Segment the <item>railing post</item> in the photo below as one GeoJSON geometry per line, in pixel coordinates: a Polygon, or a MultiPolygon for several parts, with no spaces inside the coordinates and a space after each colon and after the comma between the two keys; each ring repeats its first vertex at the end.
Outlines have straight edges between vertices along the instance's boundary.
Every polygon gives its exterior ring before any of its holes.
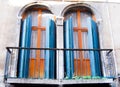
{"type": "Polygon", "coordinates": [[[18,52],[17,49],[12,49],[11,55],[9,63],[10,64],[9,67],[10,72],[8,73],[10,73],[10,77],[16,77],[17,75],[16,76],[17,72],[17,63],[18,59],[17,61],[18,57],[17,59],[18,54],[17,56],[18,52]]]}
{"type": "MultiPolygon", "coordinates": [[[[57,42],[56,41],[57,47],[58,48],[64,48],[63,42],[64,44],[63,39],[63,18],[61,17],[57,17],[56,22],[56,29],[57,27],[56,31],[57,35],[55,36],[57,36],[56,40],[57,42]]],[[[64,75],[64,61],[63,50],[57,50],[57,64],[56,62],[57,66],[57,79],[63,79],[64,75]]]]}
{"type": "Polygon", "coordinates": [[[7,51],[6,59],[5,66],[4,77],[5,79],[8,78],[9,67],[9,63],[10,53],[11,52],[7,51]]]}

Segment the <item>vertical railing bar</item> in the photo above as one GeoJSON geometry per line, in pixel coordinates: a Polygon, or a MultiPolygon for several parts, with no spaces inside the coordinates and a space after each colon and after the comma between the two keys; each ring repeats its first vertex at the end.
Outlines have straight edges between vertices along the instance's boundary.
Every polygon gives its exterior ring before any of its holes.
{"type": "MultiPolygon", "coordinates": [[[[36,65],[35,67],[36,63],[36,55],[35,54],[35,56],[34,63],[34,77],[32,78],[36,78],[36,65]]],[[[35,48],[35,53],[36,54],[36,49],[35,48]]]]}
{"type": "Polygon", "coordinates": [[[11,52],[9,56],[8,67],[8,79],[10,75],[10,66],[11,56],[11,52]]]}
{"type": "MultiPolygon", "coordinates": [[[[58,66],[59,64],[59,55],[60,57],[59,52],[60,50],[58,50],[58,66]]],[[[59,65],[58,67],[58,76],[60,82],[59,71],[59,65]]]]}
{"type": "MultiPolygon", "coordinates": [[[[111,57],[109,58],[108,58],[110,62],[109,61],[110,71],[110,76],[112,76],[112,69],[111,71],[112,67],[111,69],[112,65],[112,61],[111,57]]],[[[111,51],[107,52],[110,53],[110,52],[111,51]]],[[[108,56],[110,56],[109,53],[108,56]]]]}
{"type": "Polygon", "coordinates": [[[4,76],[5,79],[8,78],[9,66],[9,60],[10,56],[9,58],[10,52],[7,51],[7,53],[5,65],[5,74],[4,72],[5,78],[4,76]]]}
{"type": "Polygon", "coordinates": [[[30,72],[29,74],[30,69],[31,59],[31,50],[29,48],[29,56],[30,54],[29,58],[29,62],[28,71],[29,69],[28,74],[28,78],[30,78],[30,72]]]}
{"type": "Polygon", "coordinates": [[[89,73],[88,66],[89,59],[88,55],[88,51],[85,51],[86,59],[86,64],[87,62],[86,67],[86,75],[89,76],[88,71],[89,73]]]}
{"type": "Polygon", "coordinates": [[[9,62],[9,66],[8,69],[9,67],[8,73],[8,77],[10,77],[11,68],[10,70],[11,66],[11,56],[12,52],[11,51],[9,62]]]}
{"type": "Polygon", "coordinates": [[[12,74],[12,71],[11,73],[12,70],[12,65],[13,67],[12,63],[13,59],[12,61],[13,53],[13,48],[11,52],[11,55],[10,66],[11,64],[10,69],[10,78],[12,74]]]}
{"type": "Polygon", "coordinates": [[[84,53],[85,65],[85,76],[87,76],[87,62],[86,51],[84,53]]]}
{"type": "Polygon", "coordinates": [[[44,70],[43,68],[44,71],[43,76],[43,80],[45,76],[45,60],[46,62],[45,58],[46,60],[45,55],[45,50],[43,50],[44,55],[43,53],[44,59],[44,63],[43,61],[44,65],[44,70]]]}
{"type": "MultiPolygon", "coordinates": [[[[53,79],[55,79],[55,61],[54,63],[55,59],[56,58],[52,58],[52,64],[53,62],[52,67],[54,66],[53,71],[52,75],[53,73],[52,78],[53,79]]],[[[55,51],[54,50],[50,50],[52,51],[52,56],[55,55],[55,51]]]]}
{"type": "Polygon", "coordinates": [[[41,62],[40,58],[41,60],[41,53],[42,53],[41,49],[39,49],[40,53],[38,60],[38,67],[39,65],[38,72],[38,78],[41,78],[40,74],[41,75],[40,69],[41,71],[40,67],[41,68],[40,64],[41,66],[40,62],[41,64],[40,60],[41,62]]]}
{"type": "Polygon", "coordinates": [[[77,60],[76,58],[77,65],[76,69],[77,67],[76,71],[77,69],[77,75],[76,73],[77,77],[79,75],[80,76],[81,69],[80,72],[78,71],[80,64],[79,66],[80,60],[79,62],[80,58],[79,60],[80,56],[79,52],[78,50],[76,55],[78,55],[77,60]]]}
{"type": "Polygon", "coordinates": [[[110,59],[108,54],[107,56],[108,52],[106,51],[107,59],[108,63],[108,67],[109,75],[109,78],[111,74],[110,69],[110,59]]]}
{"type": "Polygon", "coordinates": [[[16,53],[18,53],[18,49],[14,49],[15,53],[14,51],[15,54],[14,55],[15,60],[14,58],[14,71],[15,69],[14,74],[16,78],[17,74],[16,76],[17,68],[17,58],[18,54],[16,53]]]}
{"type": "Polygon", "coordinates": [[[11,66],[12,64],[11,69],[11,76],[12,78],[12,74],[13,62],[13,57],[14,49],[12,49],[11,61],[11,66]]]}
{"type": "Polygon", "coordinates": [[[87,63],[87,71],[88,69],[87,75],[89,76],[90,74],[90,80],[92,78],[91,75],[92,77],[91,72],[90,61],[90,57],[89,53],[90,53],[88,49],[87,54],[87,55],[88,60],[86,61],[90,63],[87,63]],[[90,72],[89,70],[90,68],[90,72]]]}
{"type": "Polygon", "coordinates": [[[82,51],[82,55],[83,59],[82,64],[83,62],[82,66],[83,64],[83,68],[84,72],[83,70],[83,76],[86,75],[86,62],[84,54],[84,51],[82,51]]]}
{"type": "Polygon", "coordinates": [[[17,58],[16,61],[16,78],[17,76],[17,71],[18,73],[17,69],[18,61],[18,57],[19,49],[15,49],[17,50],[16,55],[17,53],[16,58],[17,58]]]}
{"type": "Polygon", "coordinates": [[[78,66],[77,62],[78,64],[77,57],[77,51],[75,51],[76,59],[74,60],[76,65],[75,70],[76,74],[74,75],[77,76],[77,75],[78,69],[77,71],[78,67],[78,66]]]}
{"type": "Polygon", "coordinates": [[[79,56],[80,58],[80,75],[82,78],[82,61],[81,52],[79,50],[80,54],[79,56]]]}
{"type": "MultiPolygon", "coordinates": [[[[95,55],[95,50],[93,50],[94,60],[94,64],[96,64],[96,60],[95,55]]],[[[95,72],[96,74],[96,65],[95,66],[95,72]]],[[[95,76],[96,76],[97,75],[95,75],[95,76]]]]}
{"type": "Polygon", "coordinates": [[[103,50],[103,57],[104,55],[103,59],[104,63],[104,67],[103,67],[105,70],[105,77],[107,77],[108,73],[108,71],[106,65],[106,59],[107,59],[105,54],[106,54],[103,50]],[[107,73],[106,74],[106,72],[107,72],[107,73]]]}
{"type": "MultiPolygon", "coordinates": [[[[108,66],[109,72],[109,78],[111,75],[111,69],[110,71],[111,66],[110,62],[111,62],[109,57],[109,53],[107,56],[108,56],[108,64],[109,68],[108,66]]],[[[108,52],[107,51],[107,53],[108,53],[108,52]]]]}

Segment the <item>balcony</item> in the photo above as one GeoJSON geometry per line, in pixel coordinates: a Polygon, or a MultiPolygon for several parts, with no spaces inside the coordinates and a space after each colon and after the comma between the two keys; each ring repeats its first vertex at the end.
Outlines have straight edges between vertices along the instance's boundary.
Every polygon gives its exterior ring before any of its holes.
{"type": "Polygon", "coordinates": [[[27,83],[36,84],[53,84],[57,85],[66,84],[83,84],[106,83],[112,83],[114,79],[116,76],[115,63],[113,57],[112,49],[66,49],[48,48],[29,48],[11,47],[7,47],[7,54],[5,68],[5,77],[4,75],[5,81],[6,83],[15,84],[29,84],[27,83]],[[95,76],[93,76],[91,65],[92,66],[94,64],[91,64],[90,52],[94,52],[94,54],[99,54],[100,56],[100,65],[101,71],[100,69],[101,75],[95,76]],[[70,56],[72,52],[73,56],[72,64],[73,63],[70,68],[68,65],[71,63],[65,62],[69,60],[69,54],[70,56]],[[60,64],[57,64],[56,61],[60,59],[59,58],[63,58],[64,62],[64,66],[60,66],[60,64]],[[58,78],[56,75],[60,73],[64,73],[64,75],[62,79],[58,78]],[[58,66],[63,67],[64,71],[63,69],[64,72],[59,72],[59,67],[56,66],[58,66]],[[20,56],[24,54],[30,55],[28,56],[30,57],[26,56],[22,57],[20,56]],[[70,77],[69,78],[69,73],[72,72],[74,73],[70,75],[72,76],[70,77]],[[20,58],[21,58],[25,59],[21,62],[20,63],[20,58]],[[64,57],[61,57],[61,52],[63,52],[64,55],[62,55],[64,57]],[[67,60],[65,59],[68,58],[67,60]],[[50,60],[49,62],[48,59],[50,60]],[[20,65],[23,64],[25,65],[20,65]],[[22,70],[24,71],[19,71],[22,70]],[[67,58],[66,56],[67,54],[67,58]]]}

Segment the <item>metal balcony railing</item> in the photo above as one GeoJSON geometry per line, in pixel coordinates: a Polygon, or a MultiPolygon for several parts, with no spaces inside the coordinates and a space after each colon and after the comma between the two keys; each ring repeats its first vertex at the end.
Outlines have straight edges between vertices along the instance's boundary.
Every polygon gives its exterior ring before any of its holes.
{"type": "MultiPolygon", "coordinates": [[[[113,57],[112,49],[67,49],[49,48],[32,48],[14,47],[7,47],[7,54],[5,68],[5,78],[28,78],[47,79],[57,79],[56,76],[58,72],[57,71],[56,66],[58,66],[60,65],[56,63],[56,60],[61,57],[60,51],[61,53],[62,51],[64,55],[61,56],[65,59],[64,60],[64,66],[62,66],[64,69],[64,78],[62,79],[83,79],[88,78],[86,79],[104,78],[108,78],[115,77],[116,74],[115,69],[115,63],[113,57]],[[96,64],[95,67],[98,65],[100,66],[100,75],[93,77],[91,64],[92,58],[91,60],[90,52],[94,52],[94,54],[99,54],[99,59],[96,64]],[[72,57],[71,63],[67,63],[70,61],[69,58],[69,57],[72,53],[72,57]],[[69,73],[73,73],[70,75],[73,77],[69,77],[69,73]],[[24,71],[19,71],[22,70],[24,71]],[[60,54],[60,57],[59,56],[60,54]],[[100,64],[97,64],[98,63],[100,64]],[[24,65],[21,65],[22,64],[24,65]]],[[[94,58],[96,59],[95,56],[94,58]]]]}

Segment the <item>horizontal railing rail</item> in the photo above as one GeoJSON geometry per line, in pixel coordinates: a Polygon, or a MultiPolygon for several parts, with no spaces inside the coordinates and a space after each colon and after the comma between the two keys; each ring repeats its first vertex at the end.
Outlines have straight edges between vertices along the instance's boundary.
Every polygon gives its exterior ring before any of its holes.
{"type": "MultiPolygon", "coordinates": [[[[94,78],[111,77],[115,77],[115,66],[112,51],[114,50],[112,49],[75,49],[57,48],[34,48],[16,47],[6,47],[7,51],[7,55],[5,67],[5,78],[29,78],[48,79],[56,79],[57,75],[58,71],[57,73],[56,61],[57,57],[60,58],[61,58],[59,51],[62,51],[63,53],[62,58],[63,56],[64,62],[64,67],[63,65],[64,71],[64,78],[62,79],[71,79],[90,78],[94,78]],[[95,66],[93,66],[94,61],[92,60],[90,56],[90,52],[94,52],[94,54],[98,56],[99,54],[99,58],[94,57],[95,59],[95,66]],[[98,69],[94,69],[94,67],[99,68],[96,72],[97,73],[95,77],[94,74],[93,70],[97,70],[98,69]],[[23,58],[25,60],[19,60],[23,58]],[[69,60],[71,58],[74,60],[69,60]],[[70,56],[71,54],[72,56],[72,57],[70,56]],[[49,60],[50,57],[51,60],[49,60]],[[22,62],[26,61],[25,62],[25,63],[22,62]],[[29,59],[28,57],[29,54],[29,59]],[[70,63],[68,62],[71,61],[70,63]],[[27,64],[28,62],[28,66],[27,64]],[[23,69],[23,73],[22,71],[23,69]],[[99,72],[100,70],[100,74],[99,72]],[[24,76],[23,74],[24,72],[24,76]],[[48,60],[47,58],[48,57],[48,60]],[[69,65],[70,64],[72,65],[69,65]]],[[[57,66],[59,66],[58,64],[57,66]]]]}
{"type": "Polygon", "coordinates": [[[10,49],[24,49],[37,50],[64,50],[77,51],[110,51],[108,53],[112,52],[114,50],[112,49],[73,49],[59,48],[33,48],[19,47],[6,47],[6,49],[10,52],[11,52],[10,49]]]}

